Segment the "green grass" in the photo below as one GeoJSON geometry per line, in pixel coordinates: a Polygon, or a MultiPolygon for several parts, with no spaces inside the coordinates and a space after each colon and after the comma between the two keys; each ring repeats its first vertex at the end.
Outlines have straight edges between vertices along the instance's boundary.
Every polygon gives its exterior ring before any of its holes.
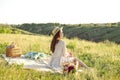
{"type": "MultiPolygon", "coordinates": [[[[29,70],[23,69],[23,66],[21,65],[19,66],[15,64],[13,65],[8,65],[8,63],[0,56],[0,80],[119,80],[120,78],[120,45],[114,43],[107,40],[103,42],[98,43],[92,42],[87,41],[76,38],[70,40],[66,38],[64,38],[64,42],[65,41],[67,45],[68,51],[72,51],[76,57],[77,57],[86,63],[91,69],[89,70],[84,70],[84,72],[71,74],[65,76],[61,74],[56,74],[48,72],[41,72],[34,70],[29,70]]],[[[22,53],[25,54],[31,51],[42,52],[46,53],[47,54],[51,54],[50,48],[50,44],[52,37],[52,36],[34,35],[13,34],[12,34],[0,34],[0,55],[6,53],[5,52],[5,50],[8,45],[12,42],[15,42],[18,46],[22,48],[22,53]]]]}

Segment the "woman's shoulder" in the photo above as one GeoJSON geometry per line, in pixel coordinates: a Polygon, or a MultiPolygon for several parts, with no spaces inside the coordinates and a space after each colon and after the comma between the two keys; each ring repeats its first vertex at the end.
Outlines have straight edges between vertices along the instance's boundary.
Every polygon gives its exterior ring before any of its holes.
{"type": "Polygon", "coordinates": [[[65,41],[61,40],[59,42],[64,45],[65,43],[66,45],[65,41]]]}

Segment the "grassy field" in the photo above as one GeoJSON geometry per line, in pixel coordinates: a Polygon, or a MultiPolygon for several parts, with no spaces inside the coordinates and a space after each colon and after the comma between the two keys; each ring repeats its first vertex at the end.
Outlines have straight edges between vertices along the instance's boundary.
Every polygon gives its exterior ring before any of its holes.
{"type": "MultiPolygon", "coordinates": [[[[119,80],[120,78],[120,45],[114,43],[106,40],[106,41],[98,43],[85,41],[86,40],[80,40],[77,38],[72,39],[70,40],[66,38],[63,39],[66,41],[66,42],[68,50],[70,50],[75,53],[74,54],[74,55],[86,63],[92,69],[88,70],[84,70],[84,72],[71,74],[65,76],[61,74],[57,74],[46,72],[40,72],[33,70],[25,70],[22,65],[20,66],[13,64],[15,65],[8,65],[6,61],[0,56],[0,80],[119,80]]],[[[50,36],[36,35],[32,35],[14,34],[0,34],[0,55],[1,55],[5,53],[6,46],[8,46],[11,42],[15,42],[16,44],[22,48],[22,53],[25,54],[31,51],[39,52],[43,52],[47,54],[51,54],[50,49],[49,51],[50,44],[52,37],[50,36]]]]}

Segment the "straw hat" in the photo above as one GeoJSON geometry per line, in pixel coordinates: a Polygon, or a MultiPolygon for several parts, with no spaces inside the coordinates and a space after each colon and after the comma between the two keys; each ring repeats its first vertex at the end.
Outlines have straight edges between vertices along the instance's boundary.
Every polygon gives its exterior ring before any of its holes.
{"type": "Polygon", "coordinates": [[[55,27],[52,31],[53,36],[55,36],[58,31],[63,29],[63,27],[55,27]]]}

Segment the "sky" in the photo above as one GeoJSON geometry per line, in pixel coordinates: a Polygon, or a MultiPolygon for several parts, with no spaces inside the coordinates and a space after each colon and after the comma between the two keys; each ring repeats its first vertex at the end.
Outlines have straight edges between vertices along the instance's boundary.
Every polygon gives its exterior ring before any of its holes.
{"type": "Polygon", "coordinates": [[[11,24],[15,24],[32,23],[54,23],[71,24],[90,23],[101,23],[116,22],[120,22],[120,5],[119,0],[0,0],[0,23],[11,24]]]}

